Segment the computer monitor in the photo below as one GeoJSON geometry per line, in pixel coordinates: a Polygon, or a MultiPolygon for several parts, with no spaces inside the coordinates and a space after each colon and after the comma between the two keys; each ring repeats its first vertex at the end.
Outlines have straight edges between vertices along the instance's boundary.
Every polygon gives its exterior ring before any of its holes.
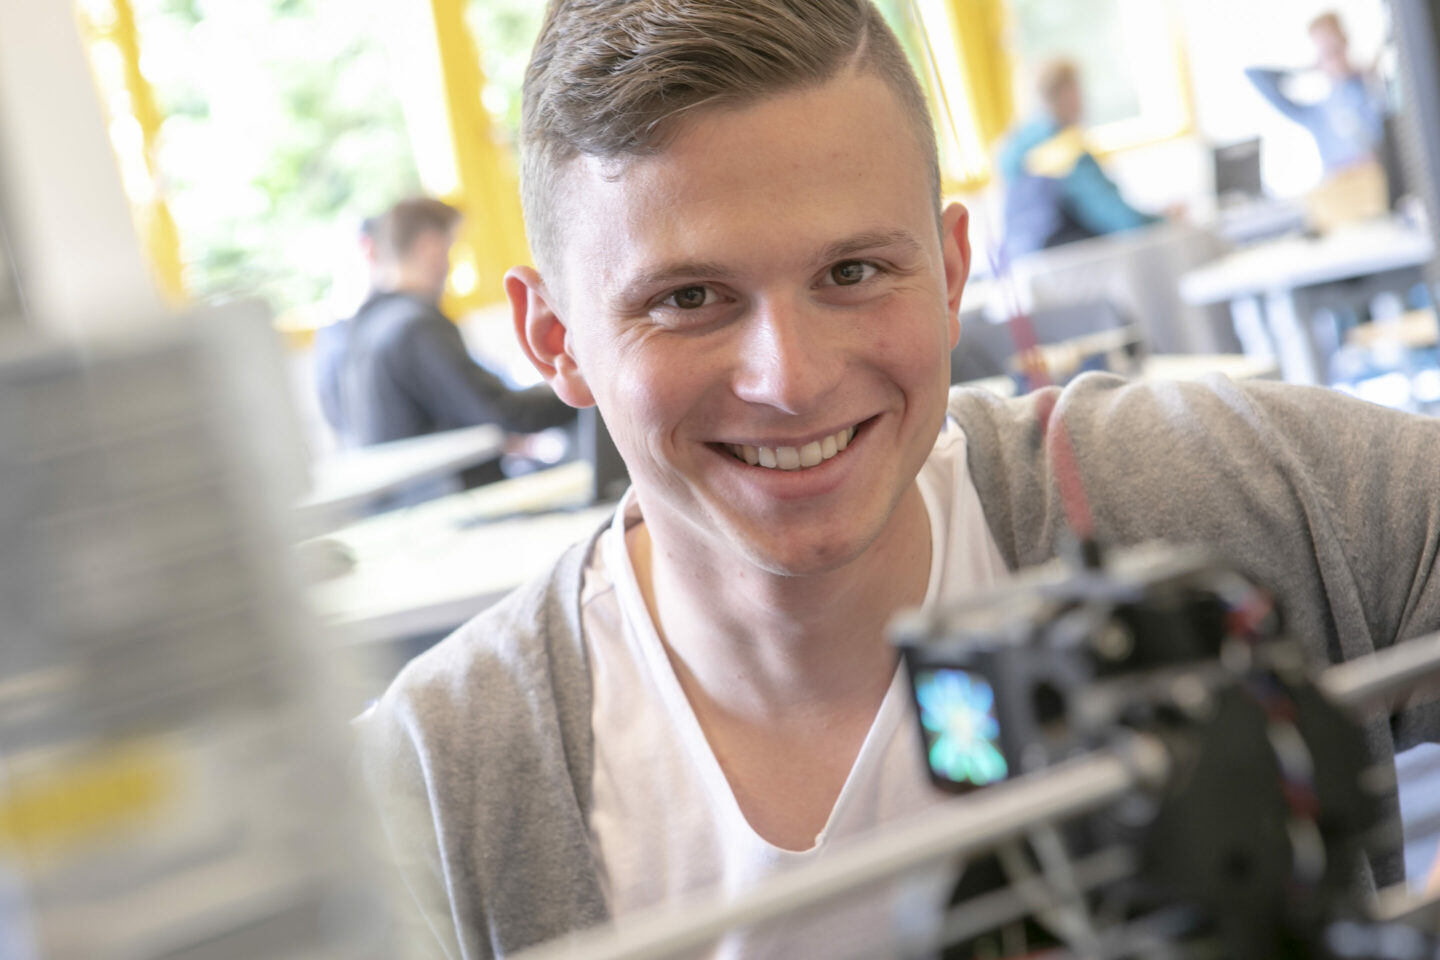
{"type": "Polygon", "coordinates": [[[1215,189],[1218,205],[1223,208],[1258,198],[1263,195],[1260,160],[1261,140],[1256,138],[1215,147],[1213,153],[1215,189]]]}

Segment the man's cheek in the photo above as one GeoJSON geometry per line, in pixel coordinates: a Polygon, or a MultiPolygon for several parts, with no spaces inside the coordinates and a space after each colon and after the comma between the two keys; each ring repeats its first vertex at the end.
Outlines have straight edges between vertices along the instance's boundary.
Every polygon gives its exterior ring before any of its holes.
{"type": "Polygon", "coordinates": [[[946,338],[935,335],[933,331],[913,331],[907,338],[896,337],[877,345],[866,354],[868,362],[876,369],[887,372],[891,380],[903,385],[930,384],[943,371],[948,384],[950,352],[946,338]]]}
{"type": "Polygon", "coordinates": [[[631,363],[620,362],[613,367],[606,381],[606,404],[603,410],[612,433],[617,436],[617,444],[623,436],[625,444],[620,449],[628,455],[650,455],[650,447],[658,434],[665,430],[663,420],[665,411],[671,408],[669,400],[644,368],[631,363]]]}

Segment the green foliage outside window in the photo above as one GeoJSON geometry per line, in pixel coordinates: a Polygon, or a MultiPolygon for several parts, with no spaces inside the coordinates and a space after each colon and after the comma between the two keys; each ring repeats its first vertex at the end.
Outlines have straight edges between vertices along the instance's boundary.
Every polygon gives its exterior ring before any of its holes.
{"type": "Polygon", "coordinates": [[[481,95],[486,108],[503,130],[507,131],[511,143],[515,144],[520,122],[521,94],[525,70],[544,14],[545,4],[537,0],[469,0],[466,10],[466,19],[480,52],[488,88],[481,95]]]}
{"type": "Polygon", "coordinates": [[[383,6],[334,0],[133,0],[140,35],[141,67],[153,87],[164,117],[159,162],[170,207],[179,229],[188,290],[199,297],[236,293],[264,295],[277,311],[308,308],[325,298],[338,260],[353,253],[353,239],[359,220],[420,187],[404,116],[390,84],[391,71],[382,39],[383,6]]]}
{"type": "MultiPolygon", "coordinates": [[[[277,312],[317,310],[304,320],[324,323],[328,307],[323,305],[339,263],[354,255],[354,233],[361,219],[422,188],[386,42],[398,10],[383,0],[132,0],[138,25],[141,68],[153,88],[163,117],[158,165],[180,237],[186,288],[197,298],[234,293],[263,295],[277,312]]],[[[545,10],[541,0],[468,0],[465,17],[477,44],[486,81],[482,102],[513,145],[518,132],[523,74],[545,10]]],[[[926,81],[924,44],[907,0],[877,0],[926,81]]]]}

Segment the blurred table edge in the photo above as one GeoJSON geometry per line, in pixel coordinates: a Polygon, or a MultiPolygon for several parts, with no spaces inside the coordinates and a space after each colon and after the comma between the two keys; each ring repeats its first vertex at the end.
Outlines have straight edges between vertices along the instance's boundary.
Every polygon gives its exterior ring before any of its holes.
{"type": "Polygon", "coordinates": [[[303,522],[309,525],[340,521],[364,506],[413,483],[439,478],[499,457],[504,450],[505,434],[498,426],[488,424],[430,434],[346,451],[318,461],[312,466],[312,487],[296,506],[303,522]]]}
{"type": "Polygon", "coordinates": [[[577,461],[532,474],[472,489],[415,506],[361,520],[331,532],[324,539],[333,541],[353,554],[354,568],[309,588],[310,605],[324,621],[343,631],[343,642],[350,644],[381,643],[454,629],[538,573],[572,543],[589,535],[613,512],[614,504],[590,505],[592,473],[589,463],[577,461]]]}

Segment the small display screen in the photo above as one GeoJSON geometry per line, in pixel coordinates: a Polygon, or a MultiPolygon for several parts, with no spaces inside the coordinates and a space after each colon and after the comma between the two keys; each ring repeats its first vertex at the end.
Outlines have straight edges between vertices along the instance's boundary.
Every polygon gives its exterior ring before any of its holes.
{"type": "Polygon", "coordinates": [[[996,715],[994,689],[983,676],[959,668],[922,668],[915,673],[914,688],[930,769],[937,779],[959,786],[980,787],[1004,780],[1008,775],[1008,767],[1000,747],[1000,725],[996,715]]]}

